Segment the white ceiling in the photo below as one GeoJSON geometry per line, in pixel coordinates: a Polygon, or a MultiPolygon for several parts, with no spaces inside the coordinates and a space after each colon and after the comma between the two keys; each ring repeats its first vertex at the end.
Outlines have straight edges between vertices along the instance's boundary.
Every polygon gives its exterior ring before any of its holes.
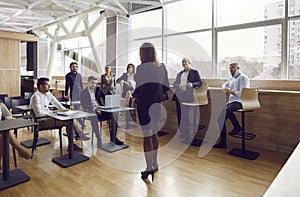
{"type": "Polygon", "coordinates": [[[130,15],[162,6],[162,0],[0,0],[0,30],[6,31],[25,32],[38,29],[42,27],[55,22],[59,20],[63,20],[71,16],[80,14],[84,12],[91,12],[97,10],[105,10],[110,15],[116,14],[125,15],[130,15]]]}

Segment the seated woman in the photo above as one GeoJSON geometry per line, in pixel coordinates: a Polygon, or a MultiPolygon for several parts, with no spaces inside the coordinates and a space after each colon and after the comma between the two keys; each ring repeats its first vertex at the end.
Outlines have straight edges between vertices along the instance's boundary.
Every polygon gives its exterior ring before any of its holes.
{"type": "MultiPolygon", "coordinates": [[[[11,145],[17,150],[20,157],[23,158],[27,159],[31,159],[33,155],[28,152],[27,151],[24,147],[23,148],[17,140],[12,130],[9,133],[9,140],[11,145]]],[[[1,100],[0,101],[0,121],[2,121],[4,119],[12,119],[12,115],[11,113],[1,100]]],[[[0,135],[0,160],[1,160],[3,153],[2,146],[3,148],[2,141],[2,135],[0,135]]]]}
{"type": "Polygon", "coordinates": [[[123,73],[123,75],[117,79],[116,83],[120,83],[121,84],[123,89],[122,90],[122,98],[125,98],[128,91],[133,92],[133,91],[135,88],[136,83],[134,77],[135,73],[134,69],[135,71],[134,65],[131,63],[130,62],[127,66],[127,72],[125,73],[123,73]]]}

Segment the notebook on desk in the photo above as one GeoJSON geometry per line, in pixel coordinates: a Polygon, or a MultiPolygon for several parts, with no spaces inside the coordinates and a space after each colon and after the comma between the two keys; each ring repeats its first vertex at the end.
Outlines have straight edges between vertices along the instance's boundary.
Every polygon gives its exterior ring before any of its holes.
{"type": "Polygon", "coordinates": [[[101,109],[106,109],[119,108],[120,106],[120,99],[121,99],[120,95],[105,95],[105,105],[103,106],[98,107],[101,109]]]}
{"type": "Polygon", "coordinates": [[[78,113],[78,111],[73,111],[70,110],[66,111],[59,111],[58,110],[57,115],[66,116],[72,115],[76,113],[78,113]]]}

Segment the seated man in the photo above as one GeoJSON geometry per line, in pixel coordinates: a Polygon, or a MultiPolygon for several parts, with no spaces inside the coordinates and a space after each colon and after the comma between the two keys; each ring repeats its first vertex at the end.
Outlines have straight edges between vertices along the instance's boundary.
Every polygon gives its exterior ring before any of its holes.
{"type": "MultiPolygon", "coordinates": [[[[97,78],[96,78],[92,76],[88,77],[88,84],[86,88],[82,91],[81,96],[81,104],[84,110],[90,113],[96,113],[99,120],[111,120],[111,113],[103,112],[102,112],[98,109],[100,105],[104,105],[105,94],[100,90],[100,87],[96,87],[97,85],[97,78]]],[[[101,136],[101,131],[99,132],[98,120],[93,117],[90,118],[92,126],[92,129],[95,134],[97,138],[97,147],[101,147],[102,143],[101,136]]],[[[111,142],[113,142],[115,138],[115,144],[120,145],[124,144],[124,142],[119,140],[116,136],[116,131],[114,137],[110,131],[110,138],[111,142]]],[[[115,128],[117,128],[117,124],[115,122],[115,128]]]]}
{"type": "MultiPolygon", "coordinates": [[[[38,118],[39,128],[48,128],[50,129],[59,126],[66,126],[66,131],[68,132],[69,130],[67,121],[64,121],[56,120],[50,117],[47,117],[47,114],[51,113],[49,109],[49,103],[50,103],[55,106],[58,110],[65,110],[66,108],[62,106],[62,105],[54,96],[49,90],[50,87],[48,78],[39,78],[37,83],[37,87],[38,89],[33,95],[31,98],[30,102],[30,106],[31,106],[35,114],[38,118]]],[[[78,147],[74,142],[73,149],[76,151],[82,151],[82,148],[78,147]]],[[[73,129],[76,129],[75,125],[73,129]]]]}

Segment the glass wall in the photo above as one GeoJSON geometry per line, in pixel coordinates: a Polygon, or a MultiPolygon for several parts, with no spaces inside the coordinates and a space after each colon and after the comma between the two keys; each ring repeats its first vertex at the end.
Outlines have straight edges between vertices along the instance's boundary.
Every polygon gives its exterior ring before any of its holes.
{"type": "MultiPolygon", "coordinates": [[[[131,28],[129,56],[130,61],[136,65],[140,64],[138,49],[143,42],[152,42],[157,49],[160,61],[166,64],[170,77],[174,77],[181,69],[181,60],[184,56],[190,59],[193,67],[199,70],[200,74],[206,78],[229,78],[228,62],[239,61],[242,71],[252,79],[300,79],[300,28],[300,0],[288,0],[288,6],[285,0],[189,0],[174,1],[164,0],[161,8],[129,16],[131,28]],[[288,19],[284,20],[286,7],[288,11],[288,19]]],[[[74,59],[74,55],[70,56],[68,51],[77,51],[77,59],[86,71],[80,70],[84,73],[92,73],[96,70],[94,64],[94,59],[88,39],[84,38],[71,39],[61,43],[62,47],[60,52],[64,54],[57,57],[57,62],[64,65],[63,73],[68,71],[68,58],[74,59]]],[[[97,46],[97,52],[100,56],[101,62],[105,62],[105,49],[106,30],[105,21],[93,33],[93,39],[97,46]]],[[[48,32],[54,32],[56,28],[52,27],[48,32]]],[[[95,18],[89,21],[95,20],[99,15],[95,14],[95,18]]],[[[74,23],[78,20],[73,19],[70,23],[74,23]]]]}
{"type": "Polygon", "coordinates": [[[218,52],[218,78],[229,78],[228,65],[231,62],[238,62],[240,65],[242,71],[251,79],[276,79],[280,78],[281,56],[281,39],[277,39],[281,37],[281,25],[276,25],[274,26],[270,26],[251,28],[220,32],[218,34],[218,44],[217,48],[218,52]]]}
{"type": "Polygon", "coordinates": [[[269,19],[273,19],[280,18],[284,17],[284,0],[216,0],[216,12],[217,26],[225,26],[252,22],[261,21],[269,19]]]}

